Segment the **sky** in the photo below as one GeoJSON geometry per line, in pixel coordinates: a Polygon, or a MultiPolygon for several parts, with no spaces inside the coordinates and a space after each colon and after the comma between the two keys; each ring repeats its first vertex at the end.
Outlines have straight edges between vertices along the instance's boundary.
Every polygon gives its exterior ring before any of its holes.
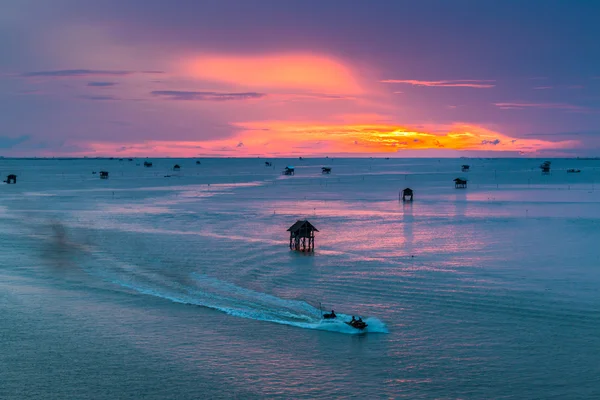
{"type": "Polygon", "coordinates": [[[0,156],[240,157],[331,156],[442,157],[551,157],[600,156],[600,1],[590,0],[263,0],[2,0],[0,31],[0,156]]]}

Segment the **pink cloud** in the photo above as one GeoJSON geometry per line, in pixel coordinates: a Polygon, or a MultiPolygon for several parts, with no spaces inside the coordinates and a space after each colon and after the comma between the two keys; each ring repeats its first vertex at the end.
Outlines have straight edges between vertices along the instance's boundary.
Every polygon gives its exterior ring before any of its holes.
{"type": "Polygon", "coordinates": [[[392,83],[409,84],[414,86],[437,87],[463,87],[484,89],[485,88],[492,88],[496,86],[490,82],[496,82],[493,80],[442,80],[436,81],[414,80],[400,80],[391,79],[387,80],[382,80],[378,82],[385,83],[392,83]]]}
{"type": "Polygon", "coordinates": [[[225,55],[204,55],[189,59],[180,67],[182,74],[206,81],[226,83],[242,87],[258,88],[265,90],[273,89],[318,91],[324,93],[358,94],[364,92],[351,69],[340,61],[328,56],[307,54],[284,54],[253,56],[225,55]]]}

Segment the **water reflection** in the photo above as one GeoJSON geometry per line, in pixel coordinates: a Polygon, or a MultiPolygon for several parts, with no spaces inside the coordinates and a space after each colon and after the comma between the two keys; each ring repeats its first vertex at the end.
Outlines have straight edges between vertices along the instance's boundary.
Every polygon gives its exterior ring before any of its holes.
{"type": "Polygon", "coordinates": [[[455,200],[455,217],[465,217],[466,215],[467,203],[467,197],[466,190],[458,190],[456,191],[455,200]]]}
{"type": "Polygon", "coordinates": [[[413,227],[413,223],[414,219],[412,202],[403,202],[403,227],[404,243],[407,255],[414,255],[413,248],[414,242],[413,227]]]}

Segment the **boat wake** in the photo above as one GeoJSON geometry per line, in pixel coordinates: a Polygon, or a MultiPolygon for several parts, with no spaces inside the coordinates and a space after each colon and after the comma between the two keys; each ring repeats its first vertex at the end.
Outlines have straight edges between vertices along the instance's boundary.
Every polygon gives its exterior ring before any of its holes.
{"type": "Polygon", "coordinates": [[[101,250],[92,238],[74,240],[69,236],[61,223],[54,221],[47,225],[48,231],[45,235],[34,234],[30,236],[49,242],[48,250],[40,254],[47,261],[51,261],[60,266],[78,265],[90,275],[139,293],[169,300],[173,302],[210,308],[238,317],[304,328],[352,334],[369,333],[388,333],[385,324],[375,317],[362,317],[368,325],[366,329],[360,331],[344,323],[351,320],[351,316],[339,313],[335,320],[323,320],[319,309],[302,300],[289,300],[238,286],[211,276],[194,272],[185,275],[171,269],[156,265],[150,260],[147,269],[132,263],[125,262],[118,257],[101,250]]]}
{"type": "Polygon", "coordinates": [[[205,307],[221,311],[233,316],[309,329],[323,330],[348,334],[373,333],[388,333],[385,324],[377,318],[371,317],[362,318],[369,325],[362,331],[349,326],[343,322],[351,320],[351,316],[339,313],[337,320],[322,320],[320,310],[304,301],[284,299],[264,293],[244,288],[204,274],[192,273],[184,280],[163,276],[156,272],[144,272],[132,265],[110,258],[103,257],[103,268],[89,268],[88,272],[120,286],[142,294],[158,297],[178,303],[205,307]]]}

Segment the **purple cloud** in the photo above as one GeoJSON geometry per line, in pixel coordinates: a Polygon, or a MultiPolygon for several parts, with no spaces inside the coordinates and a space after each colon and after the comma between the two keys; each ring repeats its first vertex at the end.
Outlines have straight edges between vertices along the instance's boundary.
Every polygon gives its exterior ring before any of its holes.
{"type": "Polygon", "coordinates": [[[501,109],[507,110],[514,109],[520,110],[527,109],[555,109],[571,111],[576,111],[580,112],[589,111],[589,109],[585,107],[570,104],[562,103],[540,103],[518,102],[504,102],[502,103],[495,103],[493,104],[501,109]]]}
{"type": "Polygon", "coordinates": [[[115,82],[88,82],[87,86],[94,87],[109,87],[117,85],[117,83],[115,82]]]}
{"type": "Polygon", "coordinates": [[[378,81],[384,83],[394,83],[409,84],[414,86],[437,87],[460,87],[477,88],[481,89],[486,88],[491,88],[495,87],[494,80],[441,80],[437,81],[415,80],[403,80],[390,79],[378,81]]]}
{"type": "Polygon", "coordinates": [[[119,98],[114,96],[106,95],[83,95],[79,96],[79,98],[87,100],[98,101],[113,101],[122,100],[119,98]]]}
{"type": "Polygon", "coordinates": [[[84,69],[67,69],[65,70],[55,70],[41,71],[25,72],[19,75],[22,77],[29,78],[41,77],[52,78],[73,78],[82,77],[105,76],[127,76],[140,73],[143,74],[161,74],[165,71],[141,71],[119,70],[106,70],[84,69]]]}
{"type": "Polygon", "coordinates": [[[486,144],[497,145],[501,142],[500,141],[499,139],[494,139],[496,140],[482,140],[481,144],[486,145],[486,144]]]}
{"type": "Polygon", "coordinates": [[[236,93],[203,92],[189,91],[152,91],[151,94],[156,96],[171,100],[196,101],[227,101],[240,100],[257,99],[265,97],[267,94],[254,92],[236,93]]]}
{"type": "Polygon", "coordinates": [[[26,72],[21,74],[22,77],[77,77],[100,76],[123,76],[130,75],[134,73],[133,71],[115,70],[102,70],[80,69],[71,69],[69,70],[62,70],[42,71],[26,72]]]}

